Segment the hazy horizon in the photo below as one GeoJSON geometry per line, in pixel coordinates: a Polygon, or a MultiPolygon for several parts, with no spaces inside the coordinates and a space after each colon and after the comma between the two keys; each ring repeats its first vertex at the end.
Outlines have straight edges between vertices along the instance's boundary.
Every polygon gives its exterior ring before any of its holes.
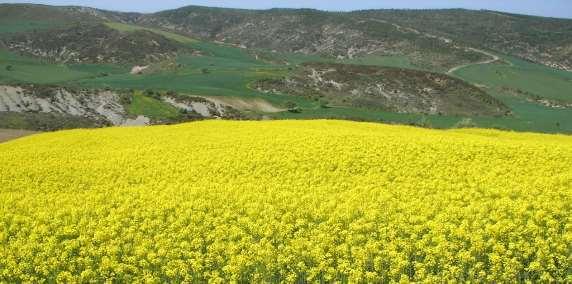
{"type": "Polygon", "coordinates": [[[70,5],[79,6],[85,6],[116,11],[149,13],[192,5],[216,7],[253,9],[288,8],[310,8],[328,11],[349,11],[367,9],[446,9],[461,8],[475,10],[482,10],[482,9],[530,15],[564,18],[572,18],[572,1],[562,0],[546,0],[541,3],[536,0],[512,0],[506,1],[484,0],[480,1],[458,0],[434,0],[430,1],[418,0],[392,1],[367,0],[350,2],[337,0],[324,0],[304,1],[300,0],[288,1],[263,1],[259,0],[233,1],[224,0],[214,1],[202,0],[194,1],[172,0],[165,0],[158,2],[143,2],[131,0],[118,1],[112,0],[103,0],[95,2],[82,0],[60,0],[26,1],[14,0],[10,1],[0,1],[0,3],[27,3],[66,6],[70,5]]]}

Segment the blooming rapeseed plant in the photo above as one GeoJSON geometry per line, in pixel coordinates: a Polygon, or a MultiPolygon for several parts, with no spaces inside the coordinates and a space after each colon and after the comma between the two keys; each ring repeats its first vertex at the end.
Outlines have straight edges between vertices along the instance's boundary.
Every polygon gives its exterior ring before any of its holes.
{"type": "Polygon", "coordinates": [[[295,121],[249,122],[208,121],[172,126],[65,131],[32,136],[0,145],[0,282],[205,282],[360,282],[379,283],[405,281],[444,282],[448,281],[503,282],[572,282],[572,137],[482,130],[431,130],[400,126],[334,121],[295,121]]]}

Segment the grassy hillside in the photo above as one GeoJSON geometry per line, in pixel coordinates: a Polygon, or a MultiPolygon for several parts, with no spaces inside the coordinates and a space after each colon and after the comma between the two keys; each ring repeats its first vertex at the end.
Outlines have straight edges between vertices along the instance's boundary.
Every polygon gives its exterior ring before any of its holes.
{"type": "Polygon", "coordinates": [[[38,30],[47,30],[55,28],[61,28],[76,24],[80,22],[96,22],[99,20],[94,16],[81,13],[74,13],[62,8],[44,5],[20,4],[4,4],[0,3],[0,35],[38,30]]]}
{"type": "Polygon", "coordinates": [[[26,56],[21,56],[7,50],[0,50],[0,82],[5,84],[22,83],[37,83],[41,84],[62,83],[83,78],[87,78],[92,76],[96,76],[98,72],[91,74],[78,70],[74,70],[72,67],[64,65],[59,65],[39,60],[38,59],[26,56]]]}
{"type": "Polygon", "coordinates": [[[513,117],[506,120],[507,128],[521,128],[516,124],[527,125],[533,128],[555,131],[561,131],[568,132],[572,130],[572,81],[572,73],[553,69],[507,56],[502,57],[509,64],[492,64],[471,66],[461,69],[454,74],[460,78],[483,87],[489,94],[502,101],[513,111],[513,117]]]}
{"type": "Polygon", "coordinates": [[[571,32],[572,19],[557,19],[501,13],[493,11],[475,11],[458,9],[440,10],[381,10],[359,11],[348,13],[331,13],[308,9],[276,9],[260,11],[189,6],[178,9],[151,14],[124,20],[146,25],[173,29],[199,37],[219,40],[251,47],[346,57],[375,55],[407,55],[416,66],[438,70],[459,62],[474,62],[482,59],[482,54],[464,49],[468,46],[485,48],[515,56],[560,69],[572,70],[571,53],[571,32]]]}
{"type": "Polygon", "coordinates": [[[67,282],[182,282],[331,282],[451,281],[456,282],[565,282],[571,280],[572,220],[572,138],[567,136],[527,134],[475,129],[471,130],[440,131],[378,124],[325,121],[238,122],[211,121],[172,126],[67,131],[33,136],[0,145],[0,282],[37,282],[41,280],[67,282]]]}
{"type": "Polygon", "coordinates": [[[420,31],[450,38],[454,40],[470,44],[475,47],[482,47],[525,59],[530,61],[565,70],[572,70],[572,19],[560,19],[521,15],[490,11],[476,11],[457,9],[449,10],[376,10],[353,13],[359,17],[372,17],[416,29],[420,31]]]}
{"type": "Polygon", "coordinates": [[[323,56],[348,59],[366,55],[387,56],[409,56],[413,65],[434,70],[446,70],[460,62],[475,62],[483,59],[483,55],[466,49],[461,45],[443,41],[442,39],[432,37],[402,29],[388,22],[367,18],[359,18],[347,13],[331,13],[307,9],[292,10],[288,9],[276,9],[261,11],[210,8],[193,6],[142,16],[135,22],[142,25],[159,27],[174,30],[208,40],[215,40],[246,47],[323,56]]]}
{"type": "Polygon", "coordinates": [[[141,31],[147,31],[158,34],[170,39],[177,41],[181,43],[193,43],[198,42],[187,36],[180,35],[175,33],[152,28],[145,27],[115,22],[106,22],[105,24],[109,27],[118,30],[118,31],[131,33],[141,31]]]}
{"type": "Polygon", "coordinates": [[[362,109],[391,111],[398,113],[415,113],[468,116],[496,116],[501,117],[509,113],[509,109],[500,102],[478,88],[463,81],[440,74],[406,69],[344,64],[306,63],[287,78],[271,80],[262,80],[253,85],[258,90],[268,93],[282,93],[312,99],[319,101],[323,107],[340,106],[348,106],[362,109]]]}
{"type": "MultiPolygon", "coordinates": [[[[6,33],[0,33],[0,84],[47,84],[86,89],[107,89],[130,93],[150,91],[162,94],[169,92],[180,96],[218,98],[243,112],[241,117],[302,119],[331,118],[388,122],[440,128],[471,126],[529,131],[572,133],[572,74],[522,60],[457,37],[447,28],[441,33],[429,28],[422,29],[414,19],[405,19],[412,15],[437,15],[456,23],[455,16],[468,14],[486,18],[495,17],[496,22],[502,23],[500,16],[489,12],[447,11],[365,11],[354,13],[329,13],[311,10],[276,9],[268,11],[260,11],[191,7],[155,14],[119,13],[80,7],[57,7],[26,5],[0,5],[0,14],[12,15],[4,19],[6,33]],[[359,72],[338,74],[333,79],[350,80],[339,90],[315,90],[305,86],[298,88],[260,88],[260,82],[289,82],[292,78],[306,84],[309,78],[303,70],[318,63],[339,66],[341,70],[356,68],[359,72]],[[369,75],[361,71],[379,67],[396,67],[405,69],[403,78],[369,75]],[[21,21],[44,21],[59,19],[63,25],[43,25],[42,29],[13,28],[21,21]],[[429,79],[436,76],[447,82],[459,82],[448,86],[437,86],[429,79]],[[379,83],[389,82],[394,93],[379,92],[379,83]],[[148,66],[141,74],[129,74],[134,65],[148,66]],[[89,23],[80,25],[74,20],[82,17],[89,23]],[[394,19],[391,15],[403,15],[403,19],[394,19]]],[[[556,32],[566,28],[569,22],[538,18],[531,18],[545,29],[556,32]]],[[[155,121],[172,121],[171,111],[159,111],[155,121]]],[[[161,100],[148,100],[146,105],[152,109],[165,108],[161,100]]],[[[28,121],[33,114],[17,115],[21,121],[28,121]]],[[[471,25],[465,24],[467,32],[481,33],[471,25]]],[[[508,18],[507,26],[514,24],[514,19],[508,18]]],[[[527,25],[529,18],[518,25],[527,25]]]]}
{"type": "Polygon", "coordinates": [[[150,118],[155,120],[170,119],[176,119],[180,114],[178,110],[174,107],[165,103],[160,101],[159,99],[144,95],[139,92],[135,92],[129,105],[127,109],[128,113],[136,116],[139,115],[143,115],[150,118]]]}
{"type": "Polygon", "coordinates": [[[44,30],[18,34],[4,38],[2,43],[10,50],[24,54],[42,58],[59,63],[107,63],[141,65],[152,62],[163,61],[175,56],[178,51],[182,53],[190,50],[185,50],[173,40],[169,39],[158,33],[143,29],[126,32],[122,32],[102,24],[83,24],[59,29],[44,30]]]}

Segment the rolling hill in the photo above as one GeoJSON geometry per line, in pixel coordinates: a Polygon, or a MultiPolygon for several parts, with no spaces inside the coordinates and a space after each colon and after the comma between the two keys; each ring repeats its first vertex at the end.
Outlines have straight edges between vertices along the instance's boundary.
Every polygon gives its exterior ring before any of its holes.
{"type": "Polygon", "coordinates": [[[58,63],[74,64],[82,63],[143,64],[164,61],[174,57],[177,53],[190,52],[175,41],[158,34],[145,30],[141,30],[130,32],[121,32],[102,24],[81,24],[70,28],[58,29],[48,29],[20,34],[9,38],[3,42],[8,50],[24,55],[30,55],[58,63]]]}
{"type": "Polygon", "coordinates": [[[474,61],[479,59],[479,54],[463,49],[468,46],[483,48],[498,52],[523,58],[538,63],[565,70],[572,70],[572,28],[572,20],[545,18],[488,11],[475,11],[459,9],[441,10],[384,10],[358,11],[350,13],[334,13],[305,9],[300,10],[276,9],[265,11],[254,11],[231,9],[221,9],[191,6],[125,20],[140,24],[166,27],[192,35],[253,47],[308,53],[348,56],[376,53],[385,54],[405,54],[410,55],[422,52],[420,56],[432,59],[454,60],[453,64],[462,61],[474,61]]]}
{"type": "Polygon", "coordinates": [[[508,109],[502,102],[495,99],[482,90],[460,80],[442,74],[397,68],[343,64],[305,63],[292,76],[283,79],[265,80],[257,82],[255,86],[258,90],[268,93],[281,93],[321,100],[325,107],[331,106],[345,106],[403,113],[416,113],[476,116],[480,115],[499,116],[508,115],[508,109]]]}
{"type": "Polygon", "coordinates": [[[403,126],[335,121],[206,121],[179,125],[66,131],[36,135],[0,145],[0,282],[262,282],[266,283],[343,282],[528,282],[567,282],[571,277],[572,216],[572,136],[528,134],[488,130],[432,130],[403,126]]]}
{"type": "Polygon", "coordinates": [[[482,59],[483,55],[466,49],[463,45],[455,44],[439,38],[428,37],[396,27],[391,23],[369,18],[354,17],[350,14],[332,13],[306,9],[300,10],[276,9],[265,11],[251,11],[227,9],[215,9],[191,6],[176,10],[162,12],[148,16],[143,16],[135,21],[139,24],[172,28],[177,31],[207,39],[230,43],[249,48],[257,48],[287,52],[322,55],[338,58],[352,58],[365,55],[402,55],[411,57],[416,65],[437,68],[449,68],[460,62],[473,62],[482,59]]]}
{"type": "Polygon", "coordinates": [[[505,54],[514,56],[558,69],[572,71],[572,19],[564,19],[548,18],[489,11],[477,11],[454,9],[452,10],[396,11],[366,11],[358,14],[362,16],[379,18],[423,32],[446,37],[456,41],[460,41],[475,47],[483,48],[505,54]]]}
{"type": "Polygon", "coordinates": [[[572,21],[485,11],[456,10],[375,10],[338,13],[304,9],[241,10],[191,6],[150,14],[104,11],[88,7],[0,4],[0,283],[572,283],[572,77],[570,55],[572,21]]]}
{"type": "Polygon", "coordinates": [[[85,127],[118,124],[96,110],[120,107],[121,121],[133,120],[150,124],[219,117],[246,119],[285,119],[332,118],[388,122],[442,128],[469,126],[545,132],[572,132],[572,74],[569,70],[569,33],[572,21],[483,11],[454,10],[422,10],[416,11],[382,10],[335,13],[306,9],[241,10],[191,6],[151,14],[125,13],[82,7],[59,7],[23,4],[0,4],[0,90],[26,89],[37,84],[42,90],[59,89],[73,97],[58,98],[41,109],[18,103],[38,100],[26,92],[16,95],[0,91],[0,128],[56,129],[81,125],[85,127]],[[103,93],[127,94],[124,100],[82,99],[75,94],[99,94],[103,93]],[[315,66],[336,71],[325,75],[328,82],[312,82],[315,66]],[[71,101],[78,101],[80,106],[69,105],[71,101]],[[70,109],[87,110],[77,113],[70,109]]]}

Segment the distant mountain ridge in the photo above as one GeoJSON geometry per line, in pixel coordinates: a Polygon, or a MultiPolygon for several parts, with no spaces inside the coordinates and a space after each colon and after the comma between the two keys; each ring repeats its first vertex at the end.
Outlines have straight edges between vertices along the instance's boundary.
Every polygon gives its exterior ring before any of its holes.
{"type": "Polygon", "coordinates": [[[479,11],[460,9],[432,10],[369,10],[350,12],[327,12],[310,9],[286,9],[252,10],[190,6],[148,14],[107,11],[88,7],[55,7],[39,5],[25,5],[1,4],[0,16],[19,14],[13,9],[41,9],[43,14],[51,14],[51,18],[61,22],[78,21],[109,21],[133,24],[164,29],[199,38],[235,44],[242,47],[308,54],[315,54],[343,58],[350,58],[369,55],[402,55],[410,57],[417,65],[444,70],[455,65],[483,60],[483,54],[476,53],[469,48],[482,48],[515,56],[558,69],[572,70],[572,20],[520,15],[484,10],[479,11]]]}
{"type": "Polygon", "coordinates": [[[444,51],[440,55],[453,53],[452,60],[457,62],[465,60],[476,59],[478,55],[458,50],[468,46],[487,49],[515,56],[558,69],[572,70],[572,19],[562,19],[522,15],[486,10],[447,9],[437,10],[368,10],[349,12],[327,12],[311,9],[285,9],[253,10],[205,7],[201,6],[188,6],[151,14],[100,12],[110,19],[137,24],[160,27],[195,36],[223,41],[252,47],[313,54],[319,53],[337,56],[351,56],[380,51],[390,54],[401,52],[411,55],[421,50],[427,52],[444,51]],[[416,32],[433,35],[440,39],[447,39],[454,44],[447,45],[442,42],[411,35],[416,32]],[[378,41],[380,33],[384,35],[382,44],[378,41]],[[337,43],[335,49],[329,46],[333,40],[337,43]],[[335,36],[336,32],[343,32],[343,36],[335,36]],[[404,46],[410,50],[403,51],[404,46]]]}

